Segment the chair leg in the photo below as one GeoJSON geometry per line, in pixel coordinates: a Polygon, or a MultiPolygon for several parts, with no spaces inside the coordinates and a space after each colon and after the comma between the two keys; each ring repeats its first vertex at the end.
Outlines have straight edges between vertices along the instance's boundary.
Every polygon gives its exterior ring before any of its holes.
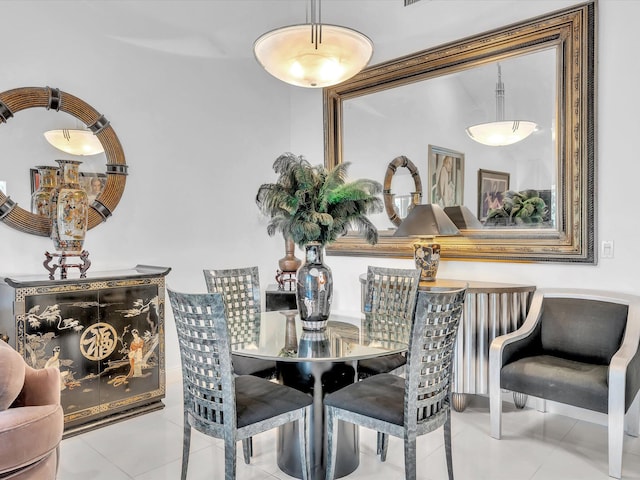
{"type": "Polygon", "coordinates": [[[387,434],[381,433],[377,433],[380,437],[380,460],[383,462],[387,461],[386,460],[387,453],[388,449],[389,435],[387,434]]]}
{"type": "Polygon", "coordinates": [[[405,473],[405,480],[416,480],[416,440],[415,435],[413,438],[409,438],[404,440],[405,473]]]}
{"type": "Polygon", "coordinates": [[[333,480],[335,473],[335,467],[337,451],[337,444],[338,422],[335,418],[335,411],[333,407],[327,406],[325,411],[327,426],[327,448],[326,471],[326,480],[333,480]]]}
{"type": "Polygon", "coordinates": [[[236,443],[234,439],[226,436],[225,439],[225,480],[235,480],[236,476],[236,443]]]}
{"type": "Polygon", "coordinates": [[[496,439],[501,439],[501,425],[502,403],[499,379],[490,381],[490,436],[496,439]]]}
{"type": "Polygon", "coordinates": [[[186,480],[189,460],[190,447],[191,431],[191,427],[188,421],[187,415],[186,414],[184,419],[183,434],[183,446],[182,461],[181,480],[186,480]]]}
{"type": "Polygon", "coordinates": [[[243,453],[244,459],[245,464],[250,464],[250,460],[252,455],[252,439],[253,438],[249,437],[242,440],[243,453]]]}
{"type": "Polygon", "coordinates": [[[622,470],[623,443],[624,439],[624,407],[622,407],[620,412],[610,406],[608,416],[608,437],[609,460],[609,476],[615,478],[621,478],[622,470]]]}
{"type": "Polygon", "coordinates": [[[547,406],[546,399],[542,398],[537,398],[536,401],[536,407],[538,411],[542,413],[546,413],[547,411],[547,406]]]}
{"type": "Polygon", "coordinates": [[[638,437],[640,428],[640,393],[638,393],[635,398],[628,410],[625,419],[625,430],[627,434],[634,437],[638,437]]]}
{"type": "Polygon", "coordinates": [[[298,420],[299,444],[300,457],[302,474],[302,480],[309,480],[311,475],[309,458],[310,460],[310,455],[308,437],[309,433],[310,407],[306,407],[304,410],[304,414],[302,419],[298,420]]]}
{"type": "Polygon", "coordinates": [[[449,480],[454,480],[453,467],[452,459],[451,436],[451,412],[448,412],[446,421],[444,425],[444,442],[446,458],[447,467],[448,475],[449,480]]]}

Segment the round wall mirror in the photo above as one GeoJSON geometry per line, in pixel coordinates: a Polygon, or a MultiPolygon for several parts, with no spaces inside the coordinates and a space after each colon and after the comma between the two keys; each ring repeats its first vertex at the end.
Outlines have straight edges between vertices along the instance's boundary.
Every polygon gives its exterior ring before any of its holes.
{"type": "Polygon", "coordinates": [[[404,155],[396,157],[388,166],[384,178],[383,194],[385,209],[389,218],[394,225],[398,226],[407,214],[410,209],[417,204],[421,203],[422,191],[422,186],[420,176],[417,168],[413,162],[404,155]],[[413,180],[414,188],[408,195],[398,195],[392,192],[392,182],[398,168],[407,168],[413,180]]]}
{"type": "MultiPolygon", "coordinates": [[[[22,110],[39,107],[59,112],[65,112],[83,123],[98,139],[103,147],[106,160],[106,182],[101,192],[90,205],[88,224],[89,230],[107,219],[116,208],[123,193],[126,182],[127,167],[123,150],[118,137],[107,119],[84,101],[70,94],[55,88],[45,87],[24,87],[0,92],[0,124],[14,122],[14,116],[22,110]]],[[[0,220],[9,226],[23,232],[41,236],[51,236],[51,222],[48,217],[32,213],[28,210],[22,208],[8,196],[0,191],[0,220]]]]}

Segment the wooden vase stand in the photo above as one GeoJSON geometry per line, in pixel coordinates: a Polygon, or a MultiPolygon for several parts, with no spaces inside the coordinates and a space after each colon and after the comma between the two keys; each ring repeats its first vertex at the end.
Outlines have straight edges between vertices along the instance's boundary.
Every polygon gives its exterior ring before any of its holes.
{"type": "Polygon", "coordinates": [[[91,264],[89,258],[89,253],[86,249],[81,252],[79,253],[69,253],[65,252],[57,253],[53,253],[45,252],[46,259],[43,263],[44,267],[49,271],[49,279],[53,280],[57,269],[60,269],[60,279],[67,279],[67,268],[78,268],[80,272],[80,278],[86,278],[86,272],[89,268],[91,264]],[[67,259],[73,257],[77,257],[81,263],[67,263],[67,259]],[[51,261],[56,257],[58,258],[57,264],[51,265],[51,261]]]}

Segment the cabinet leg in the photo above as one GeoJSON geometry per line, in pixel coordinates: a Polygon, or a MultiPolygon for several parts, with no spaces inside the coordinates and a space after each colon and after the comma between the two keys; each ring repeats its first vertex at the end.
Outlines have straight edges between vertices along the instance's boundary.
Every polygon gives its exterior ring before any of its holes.
{"type": "Polygon", "coordinates": [[[521,393],[517,392],[512,392],[515,406],[519,409],[523,409],[526,405],[528,396],[529,395],[521,393]]]}
{"type": "Polygon", "coordinates": [[[459,393],[451,393],[452,402],[452,406],[454,410],[458,412],[462,412],[467,408],[468,402],[467,394],[459,393]]]}

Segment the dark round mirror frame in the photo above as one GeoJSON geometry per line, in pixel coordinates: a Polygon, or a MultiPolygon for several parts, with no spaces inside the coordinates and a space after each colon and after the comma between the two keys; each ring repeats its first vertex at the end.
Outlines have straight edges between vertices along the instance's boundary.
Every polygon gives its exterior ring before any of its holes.
{"type": "Polygon", "coordinates": [[[384,179],[383,195],[385,208],[387,214],[391,222],[396,226],[400,225],[402,218],[397,214],[399,213],[393,201],[394,195],[391,191],[391,186],[393,177],[399,167],[407,168],[413,177],[415,188],[411,195],[411,207],[419,203],[422,196],[422,185],[418,170],[414,163],[404,155],[397,157],[388,165],[384,179]]]}
{"type": "MultiPolygon", "coordinates": [[[[107,161],[106,168],[107,181],[103,191],[90,206],[88,217],[88,230],[107,220],[118,204],[126,185],[127,167],[123,150],[117,135],[106,118],[84,101],[70,94],[56,88],[44,87],[24,87],[0,92],[0,124],[6,123],[18,112],[25,109],[40,107],[50,110],[66,112],[82,122],[96,135],[104,149],[107,161]]],[[[51,236],[51,222],[48,217],[34,214],[20,207],[7,196],[0,192],[0,221],[20,231],[41,236],[51,236]]]]}

